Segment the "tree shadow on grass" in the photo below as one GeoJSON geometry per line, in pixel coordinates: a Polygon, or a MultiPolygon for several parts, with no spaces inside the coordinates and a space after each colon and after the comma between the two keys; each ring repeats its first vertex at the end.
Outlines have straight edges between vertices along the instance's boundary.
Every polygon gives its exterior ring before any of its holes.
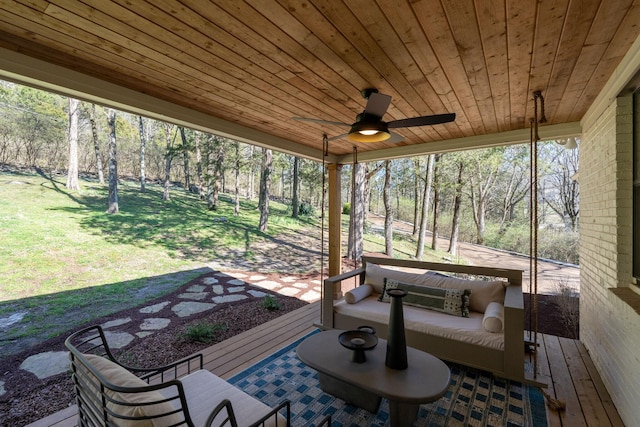
{"type": "Polygon", "coordinates": [[[148,277],[45,295],[0,302],[0,358],[18,353],[48,339],[71,330],[94,319],[133,307],[171,292],[198,276],[214,271],[209,268],[200,268],[148,277]]]}

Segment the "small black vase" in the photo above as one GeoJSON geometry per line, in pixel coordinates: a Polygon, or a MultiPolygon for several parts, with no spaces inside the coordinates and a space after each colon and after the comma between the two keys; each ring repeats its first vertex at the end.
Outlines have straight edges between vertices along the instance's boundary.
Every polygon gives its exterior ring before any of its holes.
{"type": "Polygon", "coordinates": [[[407,369],[408,366],[403,311],[402,298],[407,295],[406,291],[399,289],[390,289],[385,292],[391,297],[386,356],[385,365],[391,369],[402,370],[407,369]]]}

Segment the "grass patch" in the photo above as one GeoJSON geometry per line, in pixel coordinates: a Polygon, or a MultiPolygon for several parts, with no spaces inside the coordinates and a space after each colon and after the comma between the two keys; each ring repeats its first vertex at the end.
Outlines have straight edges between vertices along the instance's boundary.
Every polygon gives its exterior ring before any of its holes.
{"type": "Polygon", "coordinates": [[[269,311],[275,311],[280,310],[281,306],[279,301],[274,296],[270,295],[265,295],[263,299],[261,300],[260,305],[263,308],[269,311]]]}
{"type": "Polygon", "coordinates": [[[186,331],[184,335],[185,338],[191,341],[197,342],[208,343],[212,342],[217,332],[224,331],[227,329],[227,325],[224,323],[216,323],[210,324],[201,322],[194,325],[189,326],[186,331]]]}

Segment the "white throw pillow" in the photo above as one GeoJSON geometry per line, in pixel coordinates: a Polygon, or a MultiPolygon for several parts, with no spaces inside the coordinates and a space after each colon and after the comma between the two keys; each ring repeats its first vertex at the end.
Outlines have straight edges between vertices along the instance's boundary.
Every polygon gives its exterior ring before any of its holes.
{"type": "Polygon", "coordinates": [[[373,287],[368,284],[364,284],[357,287],[345,293],[344,299],[346,303],[350,304],[354,304],[366,298],[373,293],[373,287]]]}
{"type": "Polygon", "coordinates": [[[494,333],[500,333],[503,331],[504,323],[504,305],[496,302],[492,302],[488,304],[488,305],[483,318],[483,326],[486,331],[494,333]]]}

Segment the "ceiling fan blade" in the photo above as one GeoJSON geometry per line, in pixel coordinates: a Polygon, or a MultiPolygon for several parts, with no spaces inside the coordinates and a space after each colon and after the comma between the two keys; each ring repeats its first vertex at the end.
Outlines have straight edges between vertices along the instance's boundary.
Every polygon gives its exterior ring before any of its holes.
{"type": "Polygon", "coordinates": [[[404,140],[404,137],[401,135],[394,132],[390,132],[390,138],[383,142],[396,143],[398,143],[404,140]]]}
{"type": "Polygon", "coordinates": [[[351,124],[346,124],[346,123],[330,121],[320,119],[310,118],[296,117],[292,117],[292,119],[302,121],[306,121],[324,124],[342,126],[346,126],[350,128],[351,124]]]}
{"type": "Polygon", "coordinates": [[[369,95],[368,99],[367,104],[364,111],[365,114],[372,115],[381,118],[386,112],[390,104],[391,100],[391,96],[374,92],[369,95]]]}
{"type": "Polygon", "coordinates": [[[392,128],[409,127],[431,125],[439,124],[454,121],[456,116],[455,113],[447,113],[443,114],[424,116],[392,121],[387,123],[387,128],[392,128]]]}
{"type": "Polygon", "coordinates": [[[327,141],[331,141],[343,138],[348,136],[348,134],[346,133],[344,134],[342,134],[331,137],[328,138],[327,141]]]}

